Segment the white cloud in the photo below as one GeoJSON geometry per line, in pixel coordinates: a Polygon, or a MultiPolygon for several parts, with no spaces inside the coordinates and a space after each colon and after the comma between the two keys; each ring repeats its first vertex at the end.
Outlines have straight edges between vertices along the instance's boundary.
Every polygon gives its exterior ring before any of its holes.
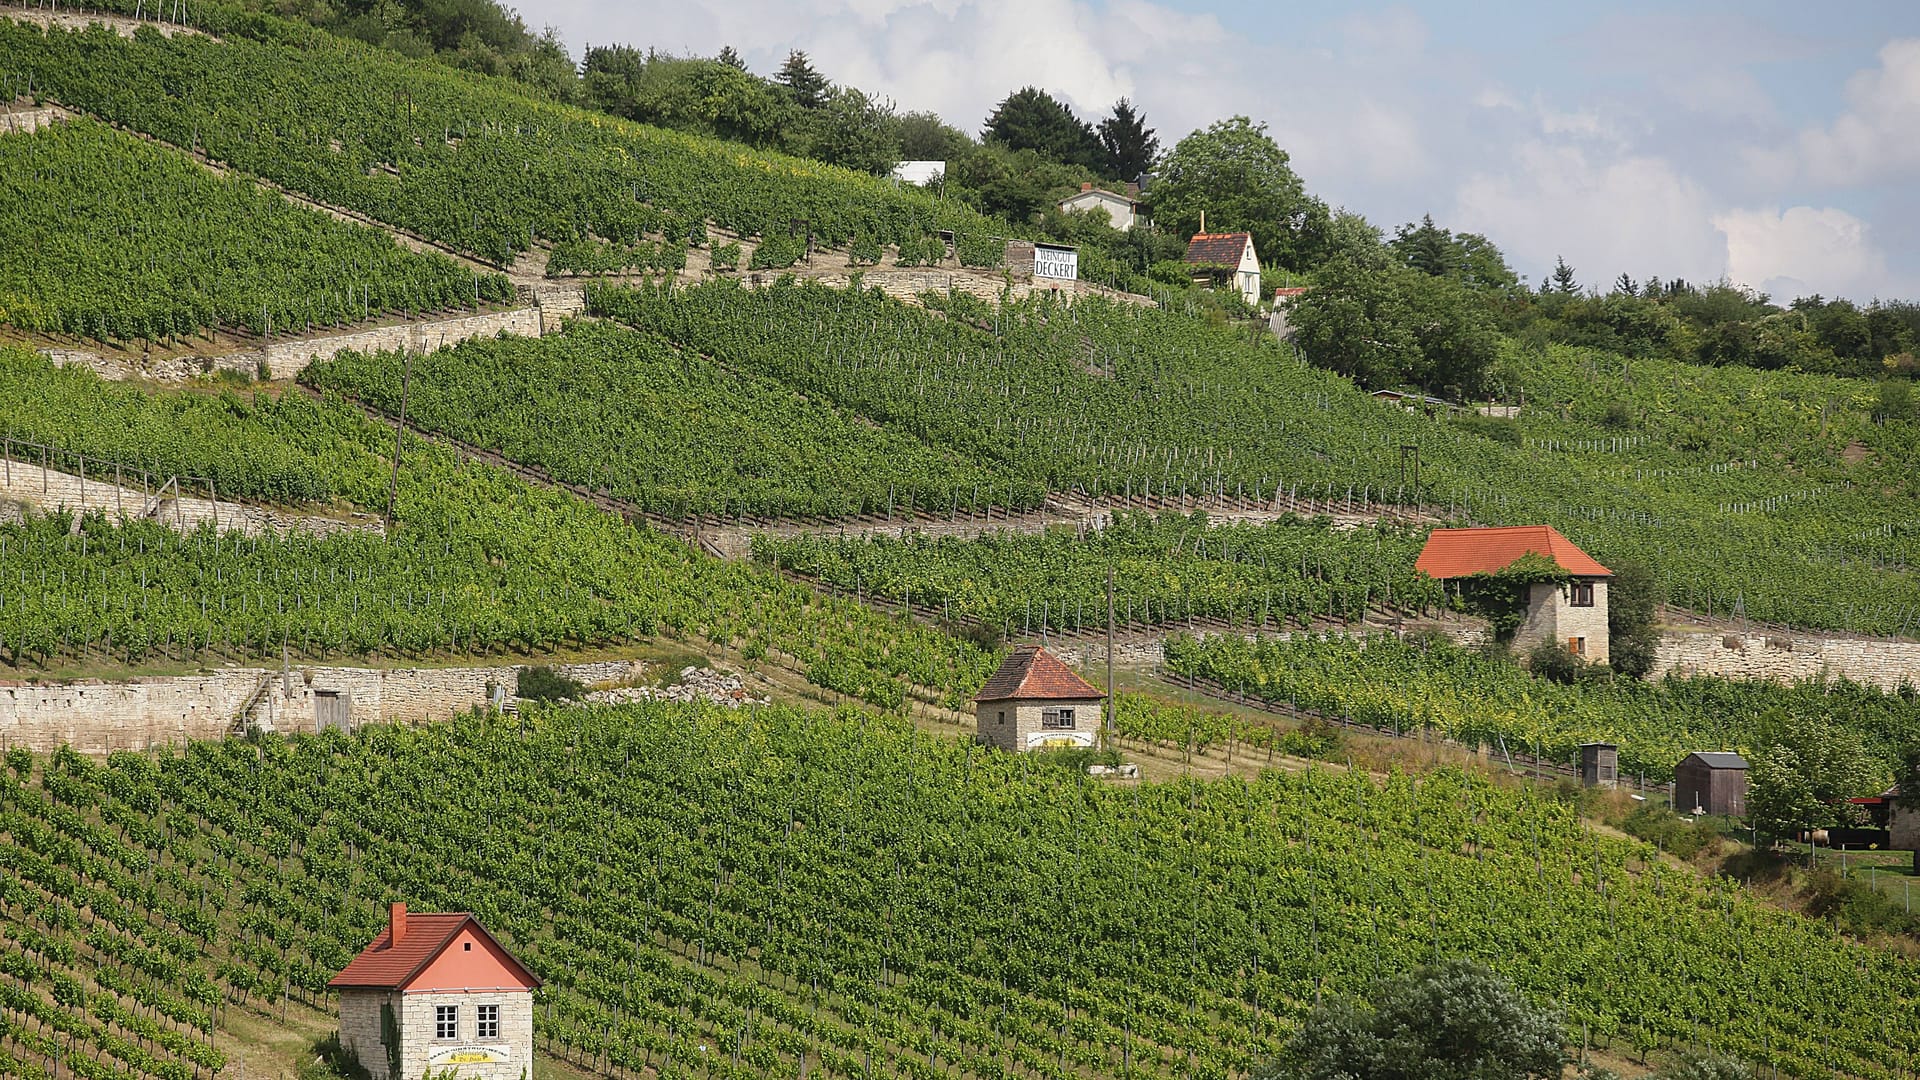
{"type": "Polygon", "coordinates": [[[1846,91],[1848,109],[1830,127],[1803,132],[1798,143],[1799,164],[1804,174],[1818,182],[1850,186],[1878,181],[1920,177],[1920,76],[1920,37],[1892,40],[1879,51],[1879,67],[1859,72],[1849,80],[1846,91]]]}
{"type": "Polygon", "coordinates": [[[1732,210],[1714,217],[1714,225],[1725,233],[1727,246],[1727,278],[1771,294],[1777,301],[1817,293],[1870,298],[1887,283],[1886,257],[1872,244],[1867,223],[1841,209],[1795,206],[1780,212],[1772,209],[1732,210]]]}
{"type": "Polygon", "coordinates": [[[1537,282],[1561,255],[1573,266],[1584,285],[1603,287],[1621,272],[1716,279],[1725,269],[1726,246],[1713,222],[1710,197],[1702,188],[1663,159],[1647,156],[1597,156],[1584,147],[1534,140],[1520,145],[1508,170],[1471,175],[1458,189],[1454,212],[1455,228],[1484,233],[1506,252],[1517,270],[1537,282]]]}

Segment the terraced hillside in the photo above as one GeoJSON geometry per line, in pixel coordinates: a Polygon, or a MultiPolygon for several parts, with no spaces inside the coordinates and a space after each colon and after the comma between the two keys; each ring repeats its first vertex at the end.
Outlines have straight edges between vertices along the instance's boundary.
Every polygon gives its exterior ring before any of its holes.
{"type": "Polygon", "coordinates": [[[1843,942],[1819,925],[1763,907],[1737,887],[1665,865],[1648,846],[1587,833],[1562,806],[1448,773],[1375,782],[1348,773],[1120,788],[912,732],[875,716],[770,710],[726,715],[659,706],[307,737],[201,744],[154,755],[11,757],[0,783],[5,1037],[8,1073],[186,1076],[222,1062],[217,1019],[288,994],[308,999],[378,926],[385,900],[475,912],[547,981],[535,1015],[540,1048],[607,1074],[962,1077],[1236,1076],[1281,1044],[1310,1003],[1436,956],[1470,954],[1567,1007],[1575,1036],[1623,1053],[1709,1043],[1797,1076],[1901,1077],[1920,1050],[1913,961],[1843,942]],[[1833,1000],[1863,995],[1877,1002],[1873,1024],[1823,1024],[1833,1000]]]}

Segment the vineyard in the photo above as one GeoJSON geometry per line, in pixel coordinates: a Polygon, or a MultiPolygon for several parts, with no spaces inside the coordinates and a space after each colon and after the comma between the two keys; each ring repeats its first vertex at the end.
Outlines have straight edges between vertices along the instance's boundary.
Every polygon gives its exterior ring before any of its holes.
{"type": "Polygon", "coordinates": [[[1066,307],[1042,298],[990,306],[957,295],[922,311],[875,295],[799,283],[749,291],[721,281],[691,289],[591,288],[592,309],[691,349],[999,469],[1000,483],[982,496],[999,505],[1036,506],[1045,491],[1075,490],[1096,497],[1190,499],[1352,508],[1419,503],[1443,519],[1502,524],[1549,522],[1602,560],[1643,559],[1656,570],[1668,602],[1709,613],[1883,634],[1920,629],[1919,531],[1913,527],[1912,435],[1867,422],[1864,384],[1835,378],[1699,368],[1557,350],[1551,359],[1513,360],[1518,372],[1571,394],[1582,377],[1599,386],[1574,406],[1549,403],[1523,413],[1514,434],[1537,433],[1553,452],[1371,401],[1339,376],[1306,367],[1270,337],[1254,339],[1179,313],[1083,300],[1066,307]],[[1638,443],[1604,435],[1605,408],[1636,402],[1663,436],[1638,443]],[[1863,446],[1872,459],[1850,465],[1842,452],[1863,446]]]}
{"type": "Polygon", "coordinates": [[[595,1071],[731,1077],[1228,1077],[1275,1051],[1311,1003],[1437,956],[1472,955],[1568,1008],[1573,1038],[1630,1052],[1707,1043],[1800,1076],[1903,1077],[1920,1049],[1913,962],[1860,946],[1656,859],[1650,846],[1587,833],[1565,806],[1449,773],[1376,782],[1348,773],[1116,788],[913,732],[877,716],[768,710],[738,716],[654,706],[284,739],[215,743],[107,761],[13,753],[0,784],[4,877],[5,1046],[13,1073],[185,1077],[222,1059],[212,1034],[225,1014],[290,996],[319,1002],[325,980],[377,931],[386,899],[475,913],[547,981],[535,1005],[539,1046],[595,1071]],[[1870,1023],[1826,1024],[1832,1001],[1866,996],[1877,1003],[1870,1023]]]}
{"type": "Polygon", "coordinates": [[[83,118],[0,141],[0,214],[9,224],[0,237],[0,322],[31,332],[80,335],[111,342],[178,339],[220,327],[253,335],[304,331],[394,314],[511,300],[514,290],[503,275],[476,276],[447,258],[403,250],[379,232],[298,207],[240,177],[219,177],[183,156],[83,118]]]}
{"type": "Polygon", "coordinates": [[[1107,621],[1107,570],[1112,569],[1114,621],[1128,628],[1177,622],[1194,617],[1226,621],[1234,626],[1276,629],[1323,619],[1358,623],[1374,604],[1414,612],[1447,604],[1438,584],[1412,571],[1423,538],[1419,533],[1383,527],[1335,532],[1320,521],[1297,519],[1266,525],[1209,525],[1204,512],[1189,516],[1119,511],[1110,527],[1084,536],[1063,528],[1041,536],[1006,533],[969,540],[925,537],[849,539],[815,535],[754,537],[754,558],[847,591],[938,609],[945,615],[985,623],[1013,635],[1101,628],[1107,621]]]}
{"type": "MultiPolygon", "coordinates": [[[[208,663],[280,656],[282,646],[305,656],[519,653],[653,636],[738,644],[751,655],[783,654],[819,685],[882,707],[899,708],[912,686],[932,688],[956,703],[982,680],[994,660],[970,644],[830,598],[751,565],[710,560],[666,534],[633,527],[564,493],[536,488],[417,439],[406,444],[392,542],[368,533],[250,537],[203,530],[184,536],[153,523],[47,516],[0,524],[0,659],[16,668],[86,657],[128,664],[159,657],[208,663]]],[[[349,406],[290,396],[253,402],[188,394],[150,395],[100,383],[85,371],[57,371],[39,357],[14,357],[24,384],[57,391],[11,403],[46,424],[60,415],[32,408],[99,406],[87,420],[59,430],[84,436],[90,458],[135,461],[174,453],[198,469],[230,468],[238,479],[222,492],[242,493],[248,464],[281,458],[290,473],[312,477],[316,493],[343,492],[375,509],[383,504],[385,479],[376,451],[389,453],[393,438],[349,406]]]]}
{"type": "Polygon", "coordinates": [[[599,241],[629,246],[649,237],[672,245],[704,234],[709,224],[744,236],[785,235],[797,220],[828,245],[919,243],[939,229],[969,235],[1003,232],[1008,228],[958,206],[872,176],[627,122],[530,98],[515,85],[402,57],[265,15],[235,15],[212,9],[203,18],[221,40],[194,35],[121,37],[105,30],[69,31],[0,20],[0,78],[8,89],[58,101],[270,180],[323,203],[358,212],[501,265],[540,243],[599,241]]]}
{"type": "MultiPolygon", "coordinates": [[[[660,514],[841,515],[883,509],[896,497],[901,505],[993,485],[993,472],[893,430],[863,424],[773,381],[729,373],[702,356],[662,344],[658,339],[604,324],[586,324],[557,337],[473,341],[414,359],[407,408],[409,422],[543,469],[555,478],[606,492],[636,507],[660,514]]],[[[307,368],[301,381],[394,414],[402,397],[402,356],[343,353],[307,368]]]]}
{"type": "Polygon", "coordinates": [[[1891,761],[1899,748],[1920,738],[1920,699],[1912,693],[1887,693],[1843,681],[1792,686],[1719,679],[1618,680],[1596,685],[1561,685],[1530,676],[1511,663],[1442,642],[1403,643],[1387,635],[1363,640],[1344,637],[1249,640],[1225,636],[1204,639],[1172,638],[1166,644],[1167,669],[1252,697],[1320,711],[1373,727],[1405,732],[1426,730],[1474,746],[1577,765],[1581,742],[1616,742],[1621,773],[1660,782],[1670,781],[1675,764],[1692,751],[1723,748],[1751,753],[1790,719],[1858,732],[1891,761]]]}

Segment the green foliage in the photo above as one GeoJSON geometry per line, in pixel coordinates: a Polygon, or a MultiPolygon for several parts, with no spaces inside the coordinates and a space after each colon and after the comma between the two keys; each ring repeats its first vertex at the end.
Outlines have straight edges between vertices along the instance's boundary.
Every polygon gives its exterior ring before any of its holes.
{"type": "Polygon", "coordinates": [[[181,155],[86,119],[74,119],[31,134],[0,139],[0,216],[10,224],[0,232],[0,321],[31,332],[75,334],[106,341],[179,338],[213,328],[281,334],[386,315],[511,300],[513,288],[503,275],[474,275],[445,257],[408,252],[377,231],[294,206],[243,177],[219,177],[181,155]]]}
{"type": "Polygon", "coordinates": [[[1826,717],[1797,715],[1772,710],[1754,719],[1755,733],[1746,801],[1748,817],[1760,830],[1774,836],[1796,836],[1801,830],[1863,824],[1860,809],[1845,800],[1877,793],[1888,785],[1892,752],[1856,723],[1840,723],[1826,717]]]}
{"type": "Polygon", "coordinates": [[[1319,1005],[1309,1015],[1289,1050],[1286,1064],[1261,1075],[1316,1080],[1365,1077],[1371,1080],[1523,1080],[1559,1076],[1566,1059],[1561,1013],[1555,1008],[1538,1006],[1510,982],[1475,961],[1462,959],[1433,964],[1383,981],[1371,991],[1367,1005],[1340,999],[1319,1005]]]}
{"type": "MultiPolygon", "coordinates": [[[[754,1058],[832,1060],[841,1075],[922,1076],[930,1052],[957,1078],[988,1078],[1008,1059],[1105,1076],[1123,1048],[1138,1080],[1244,1075],[1283,1052],[1314,1002],[1365,993],[1382,978],[1466,953],[1482,957],[1528,1002],[1561,1001],[1567,1030],[1585,1027],[1597,1042],[1680,1041],[1779,1060],[1782,1075],[1896,1076],[1920,1051],[1911,958],[1846,941],[1733,885],[1661,866],[1642,844],[1584,830],[1566,805],[1450,771],[1380,779],[1322,769],[1216,782],[1110,785],[912,730],[907,721],[860,712],[648,706],[545,710],[514,725],[474,715],[436,724],[209,743],[56,769],[39,783],[0,785],[1,881],[26,893],[0,924],[0,964],[122,982],[172,1009],[193,987],[234,1014],[278,1001],[282,986],[313,995],[384,923],[386,899],[404,894],[424,908],[471,911],[545,982],[534,1017],[536,1045],[584,1069],[583,1031],[622,1030],[595,1050],[601,1071],[635,1073],[721,1045],[754,1058]],[[1659,977],[1601,979],[1565,959],[1618,940],[1607,928],[1631,928],[1636,950],[1659,957],[1659,977]],[[1034,910],[1073,911],[1083,947],[1030,932],[1034,910]],[[1822,1025],[1846,996],[1880,1003],[1884,1025],[1822,1025]],[[34,914],[52,908],[74,913],[72,930],[34,914]]],[[[135,1040],[9,979],[2,985],[15,1039],[52,1028],[64,1034],[35,1057],[61,1068],[97,1057],[136,1077],[177,1078],[233,1034],[182,1022],[176,1044],[135,1040]]],[[[1520,1000],[1442,975],[1433,998],[1424,977],[1379,1002],[1411,1031],[1472,1029],[1487,1012],[1520,1018],[1520,1000]]]]}
{"type": "Polygon", "coordinates": [[[855,237],[849,249],[849,265],[859,266],[864,265],[869,266],[877,264],[883,257],[884,250],[878,239],[869,234],[863,233],[855,237]]]}
{"type": "Polygon", "coordinates": [[[1808,913],[1814,917],[1834,920],[1856,934],[1900,934],[1920,936],[1920,918],[1908,909],[1903,899],[1896,899],[1856,875],[1844,875],[1829,867],[1813,871],[1803,890],[1808,913]]]}
{"type": "Polygon", "coordinates": [[[898,246],[897,265],[905,267],[937,265],[947,257],[947,246],[939,237],[930,235],[903,240],[898,246]]]}
{"type": "Polygon", "coordinates": [[[1104,154],[1104,175],[1126,181],[1135,181],[1152,168],[1159,155],[1159,141],[1153,129],[1146,126],[1144,116],[1129,98],[1123,97],[1114,104],[1109,116],[1098,124],[1097,132],[1104,154]]]}
{"type": "Polygon", "coordinates": [[[710,268],[718,272],[729,272],[738,270],[742,252],[741,243],[731,241],[712,247],[710,254],[710,268]]]}
{"type": "Polygon", "coordinates": [[[790,53],[776,76],[776,81],[802,109],[819,109],[825,104],[831,87],[829,80],[815,70],[805,52],[794,48],[790,53]]]}
{"type": "Polygon", "coordinates": [[[1572,575],[1551,558],[1530,551],[1499,570],[1473,574],[1459,581],[1458,585],[1465,609],[1487,619],[1496,639],[1508,642],[1526,616],[1534,585],[1549,584],[1563,587],[1572,581],[1572,575]]]}
{"type": "Polygon", "coordinates": [[[951,617],[1011,627],[1016,634],[1077,631],[1105,625],[1107,574],[1112,570],[1116,621],[1130,627],[1182,622],[1196,616],[1247,626],[1304,625],[1322,617],[1356,621],[1375,605],[1412,612],[1444,603],[1440,587],[1411,570],[1423,538],[1419,534],[1388,528],[1332,531],[1322,522],[1297,519],[1264,525],[1209,526],[1205,516],[1118,511],[1110,526],[1082,537],[1065,528],[1038,536],[1007,532],[978,539],[907,537],[838,538],[816,535],[756,536],[752,548],[757,559],[847,590],[939,608],[951,617]]]}
{"type": "Polygon", "coordinates": [[[1457,280],[1399,267],[1373,267],[1348,259],[1335,259],[1320,267],[1312,288],[1289,305],[1289,321],[1296,341],[1316,363],[1346,375],[1370,390],[1410,384],[1457,399],[1479,395],[1498,352],[1497,330],[1483,308],[1457,280]]]}
{"type": "MultiPolygon", "coordinates": [[[[195,144],[216,159],[330,204],[351,209],[501,264],[537,244],[590,236],[626,244],[670,218],[708,221],[740,235],[757,235],[801,218],[831,247],[864,230],[890,243],[938,228],[991,232],[997,228],[966,207],[873,176],[644,126],[529,98],[511,87],[380,52],[258,16],[218,41],[198,36],[107,38],[9,21],[0,26],[0,49],[17,68],[36,70],[36,87],[65,104],[179,145],[195,144]]],[[[729,65],[713,63],[703,70],[717,80],[747,77],[729,65]]]]}
{"type": "Polygon", "coordinates": [[[1166,158],[1150,192],[1152,215],[1159,225],[1187,237],[1198,231],[1201,212],[1206,213],[1209,232],[1250,231],[1262,263],[1303,271],[1317,265],[1325,255],[1330,215],[1324,203],[1306,194],[1302,181],[1289,166],[1289,155],[1266,134],[1266,126],[1239,115],[1184,137],[1166,158]]]}
{"type": "MultiPolygon", "coordinates": [[[[556,479],[602,491],[651,512],[679,516],[702,513],[767,516],[838,515],[886,510],[890,495],[901,505],[945,505],[955,492],[994,484],[993,471],[928,447],[893,425],[865,425],[769,379],[726,369],[693,351],[676,350],[651,337],[606,324],[582,324],[559,336],[474,340],[413,359],[407,409],[409,422],[538,467],[556,479]]],[[[393,414],[399,410],[405,358],[398,354],[341,353],[306,369],[303,382],[393,414]]]]}
{"type": "Polygon", "coordinates": [[[1398,228],[1388,246],[1396,258],[1409,268],[1431,276],[1455,279],[1468,288],[1506,292],[1518,289],[1518,279],[1496,247],[1482,235],[1468,233],[1456,234],[1436,226],[1429,214],[1416,226],[1409,223],[1398,228]]]}
{"type": "Polygon", "coordinates": [[[956,256],[962,266],[980,268],[995,268],[1004,264],[1005,240],[1001,237],[985,233],[957,233],[955,242],[956,256]]]}
{"type": "Polygon", "coordinates": [[[1576,765],[1581,742],[1606,741],[1619,745],[1621,774],[1665,782],[1683,756],[1704,746],[1723,746],[1750,755],[1756,768],[1774,743],[1817,746],[1830,735],[1837,748],[1818,752],[1819,760],[1836,762],[1835,781],[1823,781],[1823,791],[1858,793],[1883,781],[1898,748],[1920,738],[1920,699],[1840,681],[1783,686],[1764,682],[1668,678],[1655,682],[1616,679],[1561,685],[1532,677],[1509,661],[1443,643],[1403,643],[1390,637],[1245,641],[1224,635],[1198,640],[1176,637],[1167,644],[1168,669],[1266,700],[1326,711],[1368,726],[1397,731],[1431,730],[1474,747],[1505,747],[1516,755],[1539,747],[1543,758],[1576,765]],[[1877,780],[1860,771],[1877,762],[1877,780]],[[1847,716],[1844,727],[1827,718],[1847,716]]]}
{"type": "Polygon", "coordinates": [[[1030,150],[1052,161],[1093,169],[1102,168],[1106,154],[1101,141],[1090,125],[1076,117],[1068,106],[1042,90],[1029,86],[1012,93],[998,104],[988,118],[982,135],[983,141],[999,145],[1011,150],[1030,150]]]}
{"type": "Polygon", "coordinates": [[[1722,1056],[1687,1053],[1681,1055],[1672,1063],[1652,1073],[1649,1080],[1754,1080],[1755,1073],[1746,1065],[1736,1060],[1722,1056]]]}
{"type": "Polygon", "coordinates": [[[1644,677],[1651,671],[1659,642],[1659,634],[1655,622],[1659,591],[1652,569],[1638,560],[1617,561],[1609,567],[1614,573],[1605,585],[1608,614],[1609,663],[1615,671],[1624,676],[1636,678],[1644,677]]]}
{"type": "Polygon", "coordinates": [[[1657,845],[1660,849],[1683,859],[1689,859],[1702,850],[1714,835],[1713,830],[1705,823],[1682,817],[1666,806],[1649,803],[1638,805],[1621,824],[1622,829],[1634,837],[1657,845]]]}
{"type": "Polygon", "coordinates": [[[804,235],[791,235],[785,231],[776,231],[764,235],[756,247],[749,262],[749,268],[754,270],[769,269],[784,269],[792,266],[806,254],[808,238],[804,235]]]}
{"type": "Polygon", "coordinates": [[[515,697],[536,701],[547,702],[576,699],[585,693],[585,686],[580,680],[560,673],[546,665],[530,665],[517,670],[515,697]]]}

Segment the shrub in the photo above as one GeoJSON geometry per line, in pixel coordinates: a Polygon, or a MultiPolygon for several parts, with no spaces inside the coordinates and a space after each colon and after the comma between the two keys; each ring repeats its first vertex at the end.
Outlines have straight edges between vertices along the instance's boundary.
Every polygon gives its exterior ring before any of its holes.
{"type": "Polygon", "coordinates": [[[1532,675],[1569,686],[1579,680],[1584,666],[1579,658],[1555,642],[1545,641],[1536,646],[1528,653],[1527,668],[1532,675]]]}
{"type": "Polygon", "coordinates": [[[804,254],[806,249],[805,238],[775,233],[764,237],[753,253],[749,263],[750,269],[782,269],[793,266],[804,254]]]}
{"type": "Polygon", "coordinates": [[[730,272],[738,269],[741,256],[741,245],[737,242],[729,242],[713,248],[711,252],[711,269],[720,272],[730,272]]]}
{"type": "Polygon", "coordinates": [[[584,694],[585,686],[579,680],[559,673],[544,665],[535,665],[520,669],[517,677],[516,696],[535,701],[569,700],[584,694]]]}

